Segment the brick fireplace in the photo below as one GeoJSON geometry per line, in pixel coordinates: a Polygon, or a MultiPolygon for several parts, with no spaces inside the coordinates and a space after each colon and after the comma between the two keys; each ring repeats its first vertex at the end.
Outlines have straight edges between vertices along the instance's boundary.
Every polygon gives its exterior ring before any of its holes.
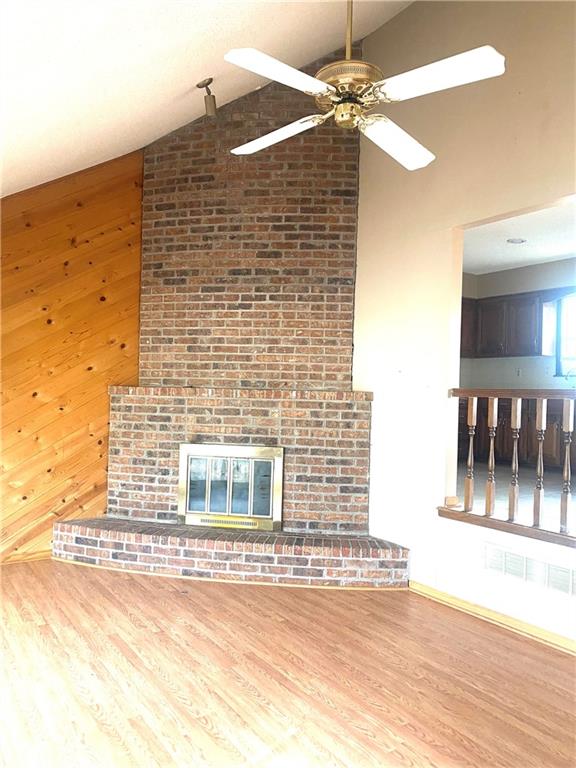
{"type": "MultiPolygon", "coordinates": [[[[140,386],[110,388],[111,406],[107,519],[58,523],[55,528],[54,555],[109,566],[187,575],[340,586],[404,586],[407,580],[406,550],[368,536],[368,501],[371,393],[352,391],[353,315],[358,187],[358,137],[328,124],[254,156],[234,157],[229,148],[311,112],[309,97],[273,83],[220,109],[216,121],[203,118],[156,142],[145,150],[144,178],[140,355],[140,386]],[[179,446],[184,443],[281,447],[284,451],[282,534],[196,529],[178,524],[179,446]]],[[[314,72],[324,61],[309,67],[314,72]]]]}
{"type": "Polygon", "coordinates": [[[313,390],[306,391],[168,387],[112,387],[111,392],[111,424],[108,499],[108,515],[129,519],[162,522],[178,522],[179,445],[187,442],[213,444],[226,443],[277,446],[284,448],[283,531],[366,534],[368,530],[368,498],[370,395],[362,392],[313,390]]]}

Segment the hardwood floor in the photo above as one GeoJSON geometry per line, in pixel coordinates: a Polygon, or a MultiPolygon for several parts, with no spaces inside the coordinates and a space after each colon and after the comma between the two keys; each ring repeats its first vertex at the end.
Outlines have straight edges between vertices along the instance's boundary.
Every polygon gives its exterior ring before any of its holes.
{"type": "Polygon", "coordinates": [[[5,766],[55,768],[176,766],[186,768],[250,766],[254,768],[390,768],[398,766],[549,768],[575,765],[574,658],[414,594],[405,592],[341,592],[191,581],[112,572],[63,563],[40,561],[7,565],[2,572],[3,658],[2,752],[5,766]]]}

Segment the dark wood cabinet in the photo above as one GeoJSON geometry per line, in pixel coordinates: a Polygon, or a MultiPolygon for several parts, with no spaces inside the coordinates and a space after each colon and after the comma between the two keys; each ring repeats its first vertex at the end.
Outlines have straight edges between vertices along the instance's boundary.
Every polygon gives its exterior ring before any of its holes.
{"type": "Polygon", "coordinates": [[[541,302],[538,296],[530,294],[507,298],[506,310],[505,351],[507,356],[533,356],[541,354],[542,338],[541,302]]]}
{"type": "Polygon", "coordinates": [[[467,298],[463,299],[462,306],[461,357],[500,357],[533,356],[542,355],[542,301],[538,293],[501,296],[475,300],[467,298]]]}
{"type": "Polygon", "coordinates": [[[462,303],[461,334],[461,344],[460,351],[461,357],[468,358],[473,358],[476,356],[477,322],[477,299],[463,298],[462,303]]]}
{"type": "Polygon", "coordinates": [[[508,306],[505,298],[497,297],[498,298],[480,299],[477,303],[477,357],[497,357],[506,355],[507,310],[508,306]]]}

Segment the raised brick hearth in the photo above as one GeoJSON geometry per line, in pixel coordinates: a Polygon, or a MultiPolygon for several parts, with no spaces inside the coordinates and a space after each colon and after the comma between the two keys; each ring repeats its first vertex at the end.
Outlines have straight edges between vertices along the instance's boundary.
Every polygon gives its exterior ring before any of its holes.
{"type": "Polygon", "coordinates": [[[317,536],[283,533],[279,534],[196,528],[179,525],[165,525],[106,518],[58,522],[54,529],[54,557],[112,568],[177,576],[313,586],[390,588],[407,586],[407,550],[385,541],[371,537],[317,536]]]}

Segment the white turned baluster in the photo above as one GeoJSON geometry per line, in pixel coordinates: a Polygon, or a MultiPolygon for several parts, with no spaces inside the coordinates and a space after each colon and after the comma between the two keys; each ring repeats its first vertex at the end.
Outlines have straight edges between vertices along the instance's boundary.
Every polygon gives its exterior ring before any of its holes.
{"type": "Polygon", "coordinates": [[[544,499],[544,474],[543,451],[543,445],[545,437],[547,410],[547,399],[537,398],[536,423],[536,435],[538,443],[538,450],[536,470],[536,484],[534,492],[533,513],[533,527],[540,528],[541,519],[541,515],[544,499]]]}
{"type": "Polygon", "coordinates": [[[561,498],[560,527],[560,532],[565,533],[569,532],[573,527],[573,521],[568,519],[571,505],[571,476],[570,453],[570,447],[574,425],[574,400],[565,399],[563,402],[563,408],[562,427],[564,438],[564,451],[563,478],[561,498]]]}
{"type": "Polygon", "coordinates": [[[492,517],[494,513],[495,503],[495,438],[497,425],[498,405],[498,398],[488,398],[488,420],[489,440],[488,475],[486,485],[485,512],[485,516],[492,517]]]}
{"type": "Polygon", "coordinates": [[[513,438],[513,447],[511,469],[511,480],[509,490],[509,504],[508,521],[513,522],[516,520],[518,512],[519,488],[518,444],[521,422],[521,412],[522,402],[521,398],[511,398],[511,420],[510,424],[513,438]]]}
{"type": "Polygon", "coordinates": [[[474,487],[474,438],[476,426],[477,414],[477,397],[469,397],[467,408],[467,420],[469,440],[466,475],[464,486],[464,507],[465,511],[472,511],[473,507],[474,487]]]}

